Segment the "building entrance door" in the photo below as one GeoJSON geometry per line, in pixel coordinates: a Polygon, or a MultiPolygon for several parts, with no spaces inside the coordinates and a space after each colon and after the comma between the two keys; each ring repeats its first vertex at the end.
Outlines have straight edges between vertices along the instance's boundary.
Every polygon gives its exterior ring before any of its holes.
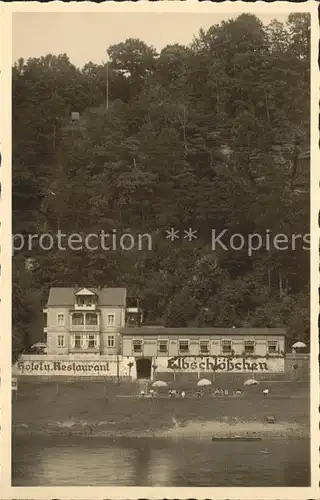
{"type": "Polygon", "coordinates": [[[151,377],[151,359],[149,358],[141,358],[136,360],[137,379],[150,379],[151,377]]]}

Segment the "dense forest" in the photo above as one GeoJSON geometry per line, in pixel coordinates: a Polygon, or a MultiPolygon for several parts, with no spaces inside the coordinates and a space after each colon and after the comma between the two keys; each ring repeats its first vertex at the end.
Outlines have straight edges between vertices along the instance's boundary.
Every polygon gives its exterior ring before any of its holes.
{"type": "Polygon", "coordinates": [[[309,341],[309,253],[298,244],[295,250],[260,249],[249,256],[247,250],[212,249],[211,230],[248,234],[283,233],[287,235],[309,233],[309,182],[310,20],[308,14],[291,14],[285,24],[274,20],[266,27],[253,15],[244,14],[201,31],[187,46],[169,45],[159,52],[136,38],[108,47],[108,66],[88,62],[83,68],[76,68],[65,54],[18,60],[13,67],[13,234],[78,233],[82,235],[110,231],[151,234],[152,250],[60,250],[55,246],[51,251],[23,248],[13,254],[13,351],[15,356],[42,337],[42,311],[50,286],[126,286],[130,296],[138,297],[148,323],[171,325],[287,327],[290,342],[297,339],[309,341]],[[182,237],[174,243],[165,238],[165,230],[197,229],[198,238],[191,243],[182,237]],[[72,113],[79,113],[79,119],[71,120],[72,113]]]}

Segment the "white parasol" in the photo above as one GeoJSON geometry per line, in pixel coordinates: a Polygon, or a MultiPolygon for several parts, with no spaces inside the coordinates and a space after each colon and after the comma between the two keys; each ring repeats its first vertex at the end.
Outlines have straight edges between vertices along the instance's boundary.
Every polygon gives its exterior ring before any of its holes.
{"type": "Polygon", "coordinates": [[[202,378],[204,379],[199,380],[197,384],[198,388],[199,387],[209,386],[212,385],[210,381],[208,379],[202,378]]]}
{"type": "Polygon", "coordinates": [[[159,380],[155,382],[152,385],[152,387],[167,387],[167,383],[163,381],[159,380]]]}
{"type": "Polygon", "coordinates": [[[297,342],[292,345],[292,348],[305,348],[306,346],[306,344],[300,341],[297,342]]]}
{"type": "Polygon", "coordinates": [[[244,384],[246,386],[257,385],[260,383],[257,380],[253,379],[249,379],[245,381],[244,384]]]}

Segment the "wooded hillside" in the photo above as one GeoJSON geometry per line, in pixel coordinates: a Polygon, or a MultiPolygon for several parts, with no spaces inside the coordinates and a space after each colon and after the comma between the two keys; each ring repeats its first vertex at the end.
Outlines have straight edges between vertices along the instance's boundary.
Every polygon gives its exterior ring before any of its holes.
{"type": "Polygon", "coordinates": [[[108,110],[106,96],[106,66],[89,63],[80,69],[73,65],[66,54],[17,61],[13,68],[13,233],[76,233],[85,234],[111,231],[152,234],[153,251],[88,251],[23,249],[15,253],[13,261],[13,356],[42,337],[41,310],[51,286],[127,286],[130,295],[138,297],[149,321],[175,326],[187,325],[287,327],[291,339],[309,340],[309,252],[297,241],[295,250],[260,249],[249,256],[247,250],[211,249],[211,229],[246,235],[251,233],[292,235],[309,233],[309,162],[301,159],[309,149],[310,97],[309,14],[291,14],[286,24],[274,21],[266,27],[253,15],[245,14],[201,32],[188,46],[169,45],[159,53],[139,39],[129,39],[108,48],[108,110]],[[166,239],[165,230],[198,229],[198,239],[191,242],[181,238],[173,243],[166,239]],[[80,112],[80,122],[70,123],[71,112],[80,112]],[[33,267],[26,268],[26,258],[33,258],[33,267]]]}

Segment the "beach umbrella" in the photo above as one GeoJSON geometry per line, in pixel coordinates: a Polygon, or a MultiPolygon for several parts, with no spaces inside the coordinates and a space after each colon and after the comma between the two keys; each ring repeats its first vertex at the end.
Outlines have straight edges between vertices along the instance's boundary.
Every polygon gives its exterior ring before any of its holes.
{"type": "Polygon", "coordinates": [[[260,383],[257,380],[253,379],[249,379],[245,381],[244,384],[246,386],[256,385],[260,383]]]}
{"type": "Polygon", "coordinates": [[[296,342],[296,343],[292,345],[292,348],[305,348],[306,346],[306,344],[300,341],[296,342]]]}
{"type": "Polygon", "coordinates": [[[197,384],[198,388],[199,387],[209,386],[212,385],[210,381],[209,380],[204,378],[204,379],[199,380],[197,384]]]}
{"type": "Polygon", "coordinates": [[[47,348],[47,344],[42,342],[39,342],[31,346],[31,348],[47,348]]]}
{"type": "Polygon", "coordinates": [[[152,387],[167,387],[167,383],[163,381],[159,380],[155,382],[152,385],[152,387]]]}

